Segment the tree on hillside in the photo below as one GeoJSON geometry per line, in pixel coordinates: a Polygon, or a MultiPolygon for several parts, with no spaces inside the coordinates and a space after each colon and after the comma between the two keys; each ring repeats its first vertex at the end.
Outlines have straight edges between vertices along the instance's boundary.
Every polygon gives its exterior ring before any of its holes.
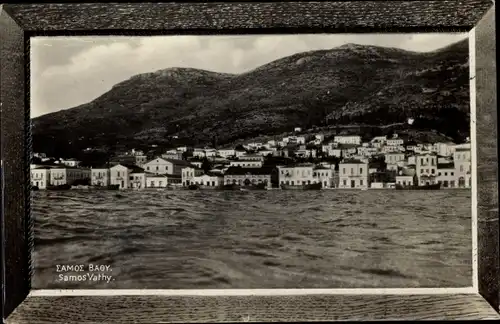
{"type": "Polygon", "coordinates": [[[204,159],[203,157],[201,168],[205,173],[209,172],[211,170],[212,166],[209,160],[205,157],[204,159]]]}

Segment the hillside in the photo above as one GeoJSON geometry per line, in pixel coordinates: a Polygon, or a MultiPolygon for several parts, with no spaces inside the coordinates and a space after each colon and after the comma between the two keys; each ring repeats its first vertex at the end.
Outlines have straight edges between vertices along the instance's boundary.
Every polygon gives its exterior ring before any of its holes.
{"type": "Polygon", "coordinates": [[[417,119],[412,128],[437,132],[459,142],[469,135],[469,95],[468,42],[466,40],[431,53],[416,53],[390,48],[349,44],[333,49],[300,53],[271,62],[247,73],[235,75],[185,68],[172,68],[135,76],[114,86],[109,92],[86,104],[33,119],[33,139],[34,151],[58,155],[74,155],[79,151],[88,147],[142,147],[154,144],[161,146],[180,144],[202,145],[216,143],[222,146],[245,138],[284,133],[297,126],[305,128],[316,126],[364,124],[381,125],[404,122],[409,117],[417,119]],[[174,135],[178,137],[173,144],[171,139],[174,135]]]}

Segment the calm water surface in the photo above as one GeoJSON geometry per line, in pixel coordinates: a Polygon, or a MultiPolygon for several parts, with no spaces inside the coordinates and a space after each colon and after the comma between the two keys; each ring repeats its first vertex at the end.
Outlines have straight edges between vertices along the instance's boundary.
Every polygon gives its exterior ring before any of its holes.
{"type": "Polygon", "coordinates": [[[39,191],[33,193],[33,214],[35,221],[34,288],[167,289],[220,288],[295,288],[456,287],[470,286],[472,282],[471,249],[471,192],[465,190],[417,191],[356,191],[324,190],[320,191],[122,191],[39,191]],[[112,271],[104,273],[113,276],[112,280],[63,281],[60,275],[86,275],[89,264],[109,265],[112,271]],[[85,265],[85,272],[57,271],[57,265],[77,265],[85,265]]]}

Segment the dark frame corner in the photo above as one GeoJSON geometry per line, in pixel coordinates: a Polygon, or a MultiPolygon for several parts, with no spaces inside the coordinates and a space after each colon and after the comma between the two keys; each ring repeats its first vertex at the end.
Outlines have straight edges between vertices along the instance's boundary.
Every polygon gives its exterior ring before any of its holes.
{"type": "Polygon", "coordinates": [[[110,3],[0,4],[0,153],[3,177],[2,186],[2,276],[5,286],[1,307],[8,323],[63,322],[132,322],[149,323],[157,321],[188,322],[246,321],[370,320],[385,319],[497,319],[500,301],[498,186],[495,15],[494,1],[489,0],[452,0],[386,1],[270,2],[240,2],[110,3]],[[477,228],[478,255],[477,292],[460,295],[385,295],[383,299],[376,295],[243,296],[127,296],[43,297],[28,296],[31,288],[31,253],[32,247],[29,188],[30,126],[26,65],[29,61],[29,37],[38,35],[171,34],[223,33],[412,32],[418,31],[469,32],[474,35],[476,67],[475,72],[476,100],[477,228]]]}

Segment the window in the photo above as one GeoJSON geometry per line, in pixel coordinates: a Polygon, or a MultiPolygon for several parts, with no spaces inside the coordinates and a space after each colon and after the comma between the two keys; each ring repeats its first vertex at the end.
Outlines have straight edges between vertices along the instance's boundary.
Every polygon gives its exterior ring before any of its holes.
{"type": "Polygon", "coordinates": [[[346,174],[346,170],[347,169],[343,168],[343,174],[346,174]]]}
{"type": "Polygon", "coordinates": [[[159,166],[156,166],[156,171],[160,170],[159,169],[159,166]]]}
{"type": "Polygon", "coordinates": [[[347,184],[347,180],[343,180],[343,185],[346,186],[347,184]]]}
{"type": "Polygon", "coordinates": [[[435,174],[435,169],[431,169],[431,173],[434,174],[435,174]]]}
{"type": "Polygon", "coordinates": [[[438,176],[441,176],[443,174],[440,172],[438,172],[438,176]]]}
{"type": "Polygon", "coordinates": [[[147,168],[148,172],[150,169],[150,167],[148,165],[147,168]]]}
{"type": "Polygon", "coordinates": [[[460,172],[463,172],[463,165],[460,165],[460,172]]]}
{"type": "Polygon", "coordinates": [[[117,175],[119,178],[120,176],[120,172],[118,170],[117,175]]]}
{"type": "Polygon", "coordinates": [[[353,168],[351,168],[351,175],[355,174],[354,173],[353,168]]]}
{"type": "Polygon", "coordinates": [[[454,172],[451,172],[451,176],[455,175],[454,174],[454,172]]]}
{"type": "Polygon", "coordinates": [[[159,181],[159,185],[161,188],[162,184],[162,181],[159,181]]]}
{"type": "Polygon", "coordinates": [[[423,174],[424,172],[423,168],[422,170],[421,168],[420,173],[423,174]]]}
{"type": "Polygon", "coordinates": [[[424,164],[424,160],[425,159],[421,158],[421,164],[424,164]]]}
{"type": "Polygon", "coordinates": [[[363,168],[360,168],[360,174],[363,174],[363,168]]]}
{"type": "Polygon", "coordinates": [[[360,186],[363,186],[363,180],[360,180],[360,186]]]}
{"type": "Polygon", "coordinates": [[[151,187],[154,187],[154,181],[151,181],[150,184],[151,187]]]}
{"type": "Polygon", "coordinates": [[[291,185],[294,185],[294,181],[291,181],[291,185]]]}
{"type": "Polygon", "coordinates": [[[444,172],[444,175],[447,176],[449,174],[446,172],[444,172]]]}

